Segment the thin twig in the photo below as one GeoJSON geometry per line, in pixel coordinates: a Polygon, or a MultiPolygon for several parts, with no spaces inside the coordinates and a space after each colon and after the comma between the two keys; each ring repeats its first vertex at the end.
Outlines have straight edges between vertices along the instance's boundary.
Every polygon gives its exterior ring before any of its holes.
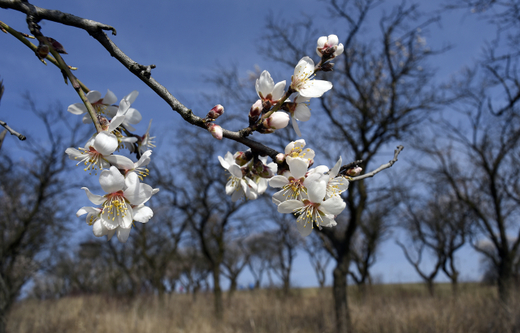
{"type": "Polygon", "coordinates": [[[394,152],[394,158],[390,161],[387,163],[382,165],[378,168],[375,170],[365,174],[358,176],[350,178],[351,181],[355,181],[371,177],[385,169],[390,168],[396,161],[397,163],[399,153],[405,148],[401,145],[399,145],[394,152]]]}
{"type": "Polygon", "coordinates": [[[10,127],[8,126],[6,122],[0,120],[0,125],[4,127],[11,135],[15,135],[16,136],[22,141],[26,140],[26,137],[23,135],[19,133],[10,127]]]}

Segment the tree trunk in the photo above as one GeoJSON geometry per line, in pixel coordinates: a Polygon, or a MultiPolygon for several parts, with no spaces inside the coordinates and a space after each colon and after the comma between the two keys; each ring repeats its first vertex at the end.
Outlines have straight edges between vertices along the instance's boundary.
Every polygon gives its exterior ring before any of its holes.
{"type": "Polygon", "coordinates": [[[428,292],[430,297],[434,297],[435,292],[433,279],[429,280],[426,281],[428,292]]]}
{"type": "Polygon", "coordinates": [[[344,333],[351,332],[351,324],[349,311],[348,307],[347,292],[347,284],[348,264],[345,270],[345,264],[339,261],[336,267],[333,272],[333,294],[335,311],[336,321],[336,333],[344,333]]]}
{"type": "Polygon", "coordinates": [[[499,298],[502,303],[506,305],[510,304],[513,288],[513,279],[512,272],[505,267],[505,269],[500,269],[498,279],[498,288],[499,298]]]}
{"type": "Polygon", "coordinates": [[[222,290],[220,284],[220,265],[215,265],[215,267],[213,267],[213,288],[214,298],[215,316],[216,318],[219,322],[223,320],[223,309],[222,290]]]}

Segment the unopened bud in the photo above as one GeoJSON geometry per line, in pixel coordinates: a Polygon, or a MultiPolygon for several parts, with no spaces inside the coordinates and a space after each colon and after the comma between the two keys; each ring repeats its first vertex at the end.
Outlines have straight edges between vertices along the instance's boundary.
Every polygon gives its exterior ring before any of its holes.
{"type": "Polygon", "coordinates": [[[285,160],[285,154],[281,153],[280,153],[276,155],[276,163],[280,164],[281,163],[285,160]]]}
{"type": "Polygon", "coordinates": [[[244,152],[240,151],[234,154],[235,161],[239,166],[243,166],[249,162],[253,157],[253,154],[249,151],[244,152]]]}
{"type": "Polygon", "coordinates": [[[327,72],[333,71],[334,63],[326,62],[328,63],[326,63],[321,66],[322,70],[322,71],[327,72]]]}
{"type": "Polygon", "coordinates": [[[39,59],[45,59],[47,56],[49,52],[49,48],[46,44],[40,43],[37,48],[36,51],[36,55],[37,55],[39,59]]]}
{"type": "Polygon", "coordinates": [[[219,104],[215,106],[208,112],[207,116],[207,118],[216,119],[224,113],[224,108],[222,105],[219,104]]]}
{"type": "Polygon", "coordinates": [[[212,123],[208,126],[209,133],[210,132],[213,137],[219,140],[222,140],[223,136],[223,132],[222,127],[216,124],[212,123]]]}
{"type": "Polygon", "coordinates": [[[359,175],[362,171],[363,169],[360,167],[358,166],[347,170],[346,173],[349,176],[355,176],[359,175]]]}
{"type": "Polygon", "coordinates": [[[54,48],[56,52],[64,54],[68,54],[67,53],[61,43],[60,43],[54,39],[50,37],[46,37],[49,42],[53,48],[54,48]]]}
{"type": "Polygon", "coordinates": [[[284,112],[274,112],[270,117],[264,120],[263,125],[266,129],[273,129],[275,130],[285,128],[288,124],[290,118],[288,114],[284,112]]]}
{"type": "Polygon", "coordinates": [[[263,108],[262,100],[260,99],[258,99],[252,106],[249,113],[249,118],[256,118],[261,115],[263,108]]]}

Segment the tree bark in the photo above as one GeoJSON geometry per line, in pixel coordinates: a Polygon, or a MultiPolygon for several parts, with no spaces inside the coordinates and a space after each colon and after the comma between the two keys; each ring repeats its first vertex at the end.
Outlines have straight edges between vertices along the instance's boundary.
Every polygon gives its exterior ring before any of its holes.
{"type": "Polygon", "coordinates": [[[333,272],[333,294],[335,311],[336,319],[336,333],[343,333],[352,332],[350,315],[348,307],[347,281],[348,267],[349,266],[344,263],[349,261],[344,259],[340,261],[339,260],[333,272]]]}
{"type": "Polygon", "coordinates": [[[215,317],[219,322],[223,320],[223,309],[222,290],[220,284],[220,265],[215,265],[213,268],[213,288],[215,313],[215,317]]]}

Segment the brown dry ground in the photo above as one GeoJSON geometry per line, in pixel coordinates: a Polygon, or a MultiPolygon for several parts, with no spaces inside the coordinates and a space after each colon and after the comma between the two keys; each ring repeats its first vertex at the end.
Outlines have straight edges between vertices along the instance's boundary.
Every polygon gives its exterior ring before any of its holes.
{"type": "MultiPolygon", "coordinates": [[[[194,301],[191,295],[179,294],[167,295],[161,298],[156,296],[140,296],[134,299],[114,298],[103,296],[77,296],[54,300],[24,300],[15,305],[8,317],[8,332],[16,333],[29,332],[126,332],[164,332],[195,333],[218,332],[277,332],[284,333],[333,332],[334,316],[331,291],[327,288],[322,290],[316,289],[294,289],[291,296],[284,299],[274,290],[241,291],[236,293],[231,301],[225,299],[225,320],[219,325],[213,318],[211,294],[199,294],[194,301]]],[[[364,298],[354,286],[350,290],[350,306],[355,332],[418,332],[430,333],[511,332],[511,326],[520,325],[520,302],[516,296],[508,312],[497,301],[495,288],[478,284],[460,284],[459,297],[453,298],[448,284],[437,284],[437,294],[433,298],[428,296],[423,285],[418,284],[373,286],[364,298]]]]}

